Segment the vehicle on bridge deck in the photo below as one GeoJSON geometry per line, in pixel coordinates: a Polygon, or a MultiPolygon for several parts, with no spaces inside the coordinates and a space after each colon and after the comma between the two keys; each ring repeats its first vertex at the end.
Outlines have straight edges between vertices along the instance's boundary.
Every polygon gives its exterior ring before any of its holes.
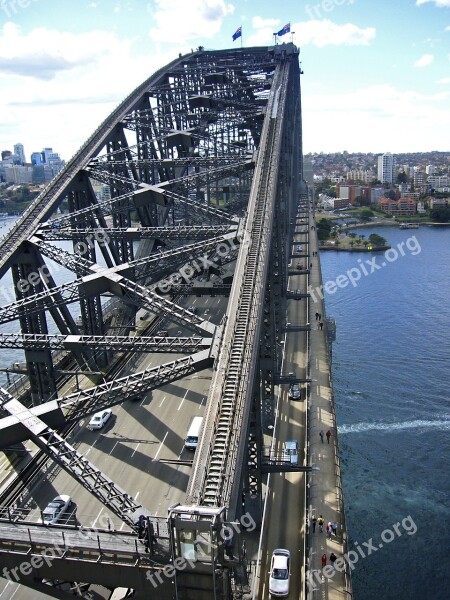
{"type": "Polygon", "coordinates": [[[203,422],[203,417],[199,416],[193,417],[193,419],[189,427],[186,438],[185,443],[185,448],[189,450],[195,450],[197,447],[200,433],[203,422]]]}
{"type": "Polygon", "coordinates": [[[301,263],[297,263],[297,270],[303,270],[303,264],[301,263]]]}
{"type": "Polygon", "coordinates": [[[66,495],[59,495],[52,500],[47,506],[42,513],[43,519],[43,524],[53,524],[59,521],[60,519],[68,509],[72,502],[70,496],[66,495]]]}
{"type": "Polygon", "coordinates": [[[294,466],[298,465],[299,456],[298,447],[298,442],[295,440],[289,440],[284,443],[283,455],[284,461],[289,463],[294,466]]]}
{"type": "Polygon", "coordinates": [[[269,576],[269,592],[272,597],[287,597],[289,594],[290,572],[290,552],[286,549],[275,549],[272,554],[271,565],[269,576]]]}
{"type": "Polygon", "coordinates": [[[301,389],[299,385],[297,384],[293,384],[289,389],[289,398],[296,400],[299,400],[301,397],[301,389]]]}
{"type": "Polygon", "coordinates": [[[297,247],[297,251],[300,252],[301,252],[303,248],[301,244],[298,244],[297,247]]]}
{"type": "Polygon", "coordinates": [[[100,429],[104,426],[111,416],[112,412],[111,409],[106,409],[94,414],[91,419],[87,427],[92,430],[96,429],[100,429]]]}

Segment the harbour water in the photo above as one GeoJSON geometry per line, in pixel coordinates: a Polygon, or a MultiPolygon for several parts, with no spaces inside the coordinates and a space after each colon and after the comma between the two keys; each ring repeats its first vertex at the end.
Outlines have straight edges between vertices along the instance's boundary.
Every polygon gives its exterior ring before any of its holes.
{"type": "Polygon", "coordinates": [[[389,254],[321,252],[324,285],[328,280],[330,293],[325,295],[327,314],[336,318],[337,338],[333,345],[333,374],[348,526],[351,544],[358,559],[353,571],[354,599],[359,600],[440,600],[448,597],[450,582],[448,530],[450,511],[449,492],[450,366],[450,228],[421,227],[417,230],[401,230],[389,227],[356,231],[359,236],[375,232],[385,237],[392,248],[389,254]]]}

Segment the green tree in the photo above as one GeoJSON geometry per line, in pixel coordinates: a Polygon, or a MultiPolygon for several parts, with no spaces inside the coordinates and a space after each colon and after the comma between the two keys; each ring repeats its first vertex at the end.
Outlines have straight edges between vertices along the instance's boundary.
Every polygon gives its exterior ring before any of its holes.
{"type": "Polygon", "coordinates": [[[437,207],[430,210],[430,218],[434,221],[441,223],[446,223],[450,221],[450,208],[448,207],[437,207]]]}
{"type": "Polygon", "coordinates": [[[369,241],[372,245],[376,247],[385,246],[386,244],[386,239],[383,237],[379,235],[374,233],[369,236],[369,241]]]}
{"type": "Polygon", "coordinates": [[[361,219],[367,221],[369,221],[374,215],[373,211],[368,209],[365,209],[361,211],[361,219]]]}
{"type": "Polygon", "coordinates": [[[317,231],[319,240],[325,240],[329,238],[331,229],[331,224],[330,220],[323,218],[317,222],[317,231]]]}

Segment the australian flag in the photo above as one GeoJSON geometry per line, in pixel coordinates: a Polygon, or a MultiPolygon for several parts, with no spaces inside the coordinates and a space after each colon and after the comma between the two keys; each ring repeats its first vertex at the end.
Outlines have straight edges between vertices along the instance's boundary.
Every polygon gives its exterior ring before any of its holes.
{"type": "Polygon", "coordinates": [[[239,27],[233,35],[232,37],[233,41],[234,41],[240,37],[242,36],[242,27],[239,27]]]}
{"type": "Polygon", "coordinates": [[[280,36],[284,35],[285,34],[290,32],[290,23],[287,23],[282,29],[278,31],[277,35],[280,36]]]}

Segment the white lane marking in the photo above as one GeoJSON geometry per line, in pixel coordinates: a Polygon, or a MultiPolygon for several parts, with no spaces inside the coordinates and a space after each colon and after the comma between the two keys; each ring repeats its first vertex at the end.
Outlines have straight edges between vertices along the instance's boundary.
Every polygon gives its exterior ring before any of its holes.
{"type": "Polygon", "coordinates": [[[138,500],[137,499],[140,493],[140,491],[138,491],[134,497],[134,500],[138,500]]]}
{"type": "Polygon", "coordinates": [[[165,395],[162,399],[160,404],[159,407],[161,407],[164,402],[166,398],[166,397],[165,395]]]}
{"type": "Polygon", "coordinates": [[[189,391],[190,390],[187,390],[177,410],[179,411],[189,391]]]}
{"type": "Polygon", "coordinates": [[[3,591],[0,593],[0,597],[2,597],[5,592],[6,592],[8,587],[11,583],[11,581],[7,581],[6,585],[3,591]]]}
{"type": "Polygon", "coordinates": [[[132,458],[133,457],[138,448],[140,444],[141,443],[138,443],[135,449],[132,454],[132,458]]]}
{"type": "Polygon", "coordinates": [[[103,507],[102,507],[96,518],[92,524],[92,528],[94,528],[96,523],[100,516],[103,510],[103,507]]]}
{"type": "Polygon", "coordinates": [[[164,444],[166,438],[169,432],[169,430],[168,429],[161,443],[155,456],[152,460],[154,461],[156,460],[159,453],[164,444]]]}
{"type": "Polygon", "coordinates": [[[110,453],[109,452],[109,456],[110,454],[111,456],[114,451],[116,447],[119,443],[119,441],[117,441],[114,445],[110,453]]]}

